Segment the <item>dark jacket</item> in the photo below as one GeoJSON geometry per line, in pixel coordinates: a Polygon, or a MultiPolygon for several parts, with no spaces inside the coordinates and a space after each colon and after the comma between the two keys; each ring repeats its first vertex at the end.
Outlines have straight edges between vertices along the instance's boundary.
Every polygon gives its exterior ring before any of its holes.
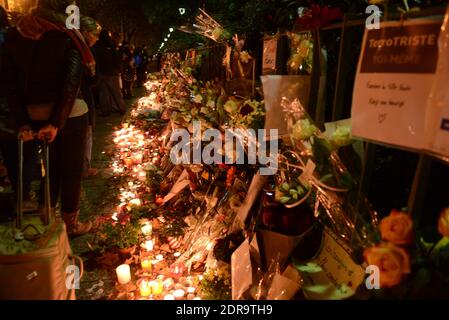
{"type": "Polygon", "coordinates": [[[31,40],[21,36],[17,30],[12,29],[7,36],[3,56],[4,60],[1,81],[6,82],[6,95],[10,109],[15,112],[18,126],[27,125],[30,121],[27,115],[26,105],[33,104],[55,103],[54,109],[48,122],[58,128],[62,129],[72,109],[79,92],[83,72],[83,68],[81,55],[68,35],[59,31],[51,31],[44,33],[38,41],[31,40]]]}
{"type": "Polygon", "coordinates": [[[102,40],[104,41],[98,41],[92,49],[93,53],[95,57],[97,69],[97,74],[100,76],[118,76],[121,72],[121,56],[114,43],[111,41],[102,40]]]}
{"type": "Polygon", "coordinates": [[[12,115],[11,111],[7,102],[6,93],[6,79],[4,79],[4,69],[5,71],[4,64],[4,42],[7,33],[6,29],[0,29],[0,138],[6,135],[10,136],[15,134],[14,126],[14,118],[12,115]]]}

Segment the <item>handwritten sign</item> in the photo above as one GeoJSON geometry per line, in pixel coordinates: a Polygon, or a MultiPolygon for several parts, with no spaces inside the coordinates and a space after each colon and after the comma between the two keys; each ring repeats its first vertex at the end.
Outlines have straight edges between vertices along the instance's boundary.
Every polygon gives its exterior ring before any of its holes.
{"type": "Polygon", "coordinates": [[[263,58],[263,64],[262,68],[263,72],[264,75],[268,74],[272,74],[275,72],[276,68],[276,64],[277,44],[277,40],[276,38],[272,38],[264,41],[263,58]]]}
{"type": "Polygon", "coordinates": [[[307,299],[314,300],[338,300],[348,298],[352,296],[360,284],[364,281],[365,275],[365,270],[360,266],[354,263],[350,255],[351,250],[344,243],[339,240],[337,236],[327,229],[325,229],[321,249],[315,258],[306,263],[296,264],[296,266],[304,280],[302,288],[304,294],[307,299]]]}
{"type": "Polygon", "coordinates": [[[438,36],[440,31],[441,21],[423,20],[404,22],[384,22],[379,30],[366,30],[363,42],[354,89],[352,111],[352,130],[354,136],[389,144],[416,149],[423,149],[425,138],[425,122],[426,104],[432,85],[438,58],[438,36]]]}

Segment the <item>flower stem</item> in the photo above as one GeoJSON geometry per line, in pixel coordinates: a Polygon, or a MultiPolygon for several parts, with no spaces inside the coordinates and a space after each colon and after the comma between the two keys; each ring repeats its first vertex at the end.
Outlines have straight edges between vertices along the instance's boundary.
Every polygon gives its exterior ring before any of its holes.
{"type": "Polygon", "coordinates": [[[403,0],[404,5],[407,12],[410,11],[410,8],[408,4],[408,0],[403,0]]]}

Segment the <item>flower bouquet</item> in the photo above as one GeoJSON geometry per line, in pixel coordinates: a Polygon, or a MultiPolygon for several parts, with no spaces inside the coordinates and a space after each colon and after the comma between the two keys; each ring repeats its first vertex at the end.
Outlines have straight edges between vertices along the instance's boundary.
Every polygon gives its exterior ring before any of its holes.
{"type": "Polygon", "coordinates": [[[377,290],[371,291],[375,298],[426,298],[437,296],[441,299],[449,298],[449,208],[442,211],[438,223],[438,231],[443,237],[433,243],[427,243],[420,235],[409,214],[402,211],[392,210],[390,215],[381,220],[377,234],[377,240],[374,246],[368,247],[364,250],[363,257],[372,270],[366,281],[368,286],[377,290]]]}

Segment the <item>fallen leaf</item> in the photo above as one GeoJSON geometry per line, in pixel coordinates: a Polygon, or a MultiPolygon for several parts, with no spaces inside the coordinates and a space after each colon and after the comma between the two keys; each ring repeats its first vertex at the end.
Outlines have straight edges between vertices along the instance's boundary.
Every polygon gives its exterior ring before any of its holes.
{"type": "Polygon", "coordinates": [[[120,260],[119,255],[115,253],[107,252],[105,252],[102,256],[97,259],[98,264],[107,268],[112,268],[117,265],[119,264],[120,260]]]}

